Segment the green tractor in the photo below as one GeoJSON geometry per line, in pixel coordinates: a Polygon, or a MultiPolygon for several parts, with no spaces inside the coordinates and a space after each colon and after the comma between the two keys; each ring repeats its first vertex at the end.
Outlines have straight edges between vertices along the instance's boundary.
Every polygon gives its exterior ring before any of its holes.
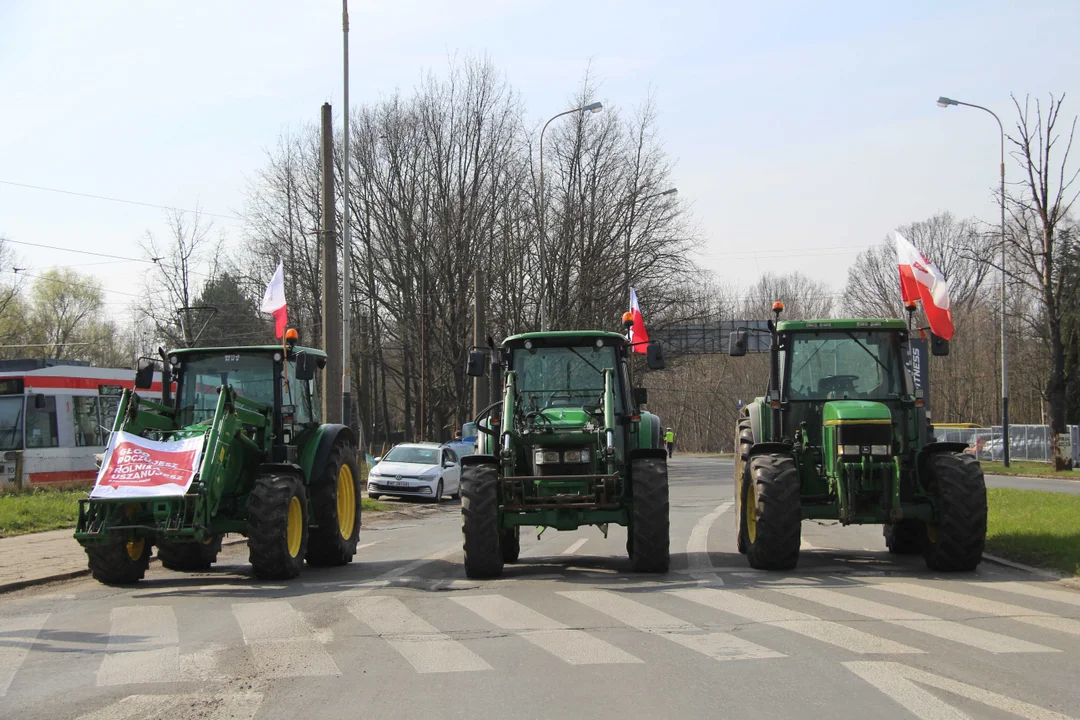
{"type": "MultiPolygon", "coordinates": [[[[361,478],[355,454],[355,438],[349,426],[322,423],[312,381],[327,359],[321,350],[297,347],[295,331],[289,330],[287,345],[220,348],[191,348],[162,352],[162,401],[148,400],[127,389],[122,395],[113,429],[158,442],[201,438],[201,462],[186,494],[141,499],[97,497],[81,500],[75,537],[84,547],[93,576],[105,584],[129,584],[144,578],[153,545],[164,567],[182,571],[205,570],[216,561],[225,532],[246,535],[254,576],[268,581],[296,577],[305,561],[314,566],[347,565],[355,554],[361,519],[361,478]]],[[[156,362],[142,360],[136,373],[136,389],[150,389],[156,362]]]]}
{"type": "MultiPolygon", "coordinates": [[[[466,575],[471,578],[494,578],[519,557],[521,526],[574,530],[585,525],[598,525],[606,536],[609,523],[628,527],[627,549],[634,571],[664,573],[669,567],[669,511],[667,467],[659,417],[637,409],[648,401],[645,388],[631,389],[631,342],[619,333],[596,331],[554,331],[520,334],[506,338],[498,348],[489,340],[493,381],[501,373],[503,399],[483,410],[476,419],[477,453],[462,458],[462,524],[466,575]]],[[[469,356],[467,375],[483,376],[486,363],[484,351],[474,350],[469,356]]],[[[659,345],[648,345],[648,367],[661,370],[665,365],[659,345]]]]}
{"type": "MultiPolygon", "coordinates": [[[[982,559],[987,523],[987,502],[983,472],[975,457],[964,453],[965,443],[934,442],[921,395],[905,365],[910,333],[904,320],[866,319],[779,321],[783,305],[777,302],[766,332],[771,336],[768,394],[755,399],[739,415],[736,434],[735,499],[738,548],[756,569],[783,570],[795,567],[800,552],[802,519],[836,519],[842,524],[882,524],[888,549],[895,554],[922,554],[929,568],[941,571],[973,570],[982,559]]],[[[740,329],[731,334],[729,355],[740,356],[747,352],[750,330],[740,329]]],[[[947,342],[932,343],[934,355],[948,354],[947,342]]]]}

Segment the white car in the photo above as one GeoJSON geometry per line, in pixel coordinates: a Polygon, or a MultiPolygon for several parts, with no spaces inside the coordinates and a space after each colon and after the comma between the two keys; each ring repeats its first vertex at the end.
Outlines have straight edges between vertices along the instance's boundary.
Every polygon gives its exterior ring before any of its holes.
{"type": "Polygon", "coordinates": [[[461,469],[458,459],[453,450],[439,443],[404,443],[396,446],[385,456],[375,458],[375,464],[368,474],[368,496],[373,499],[386,495],[417,497],[425,497],[436,503],[441,502],[443,495],[450,494],[453,499],[459,498],[461,469]]]}

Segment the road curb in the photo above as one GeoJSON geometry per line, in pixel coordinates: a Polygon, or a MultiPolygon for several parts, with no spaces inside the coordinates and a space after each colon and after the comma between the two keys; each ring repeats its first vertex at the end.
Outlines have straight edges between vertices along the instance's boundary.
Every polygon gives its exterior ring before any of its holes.
{"type": "Polygon", "coordinates": [[[990,562],[1026,572],[1049,579],[1058,580],[1066,579],[1061,574],[1008,560],[988,553],[983,553],[983,559],[990,562]]]}

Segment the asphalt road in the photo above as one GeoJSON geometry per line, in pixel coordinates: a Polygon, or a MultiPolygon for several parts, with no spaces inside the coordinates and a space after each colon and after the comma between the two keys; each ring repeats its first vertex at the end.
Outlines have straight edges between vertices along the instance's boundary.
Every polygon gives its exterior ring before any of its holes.
{"type": "Polygon", "coordinates": [[[0,597],[0,717],[21,719],[348,718],[767,718],[1057,718],[1080,714],[1080,592],[985,562],[975,574],[932,574],[917,557],[890,557],[879,529],[804,522],[804,548],[798,569],[787,573],[752,572],[734,546],[730,460],[677,456],[671,464],[672,571],[664,576],[634,576],[624,555],[625,532],[613,527],[606,540],[597,528],[523,537],[522,560],[497,581],[467,581],[462,570],[458,507],[448,506],[419,518],[365,524],[357,561],[344,568],[309,570],[292,583],[266,584],[249,579],[244,546],[232,546],[213,572],[185,575],[154,568],[137,588],[107,588],[84,579],[0,597]]]}
{"type": "Polygon", "coordinates": [[[997,488],[1009,488],[1080,494],[1080,471],[1075,480],[1065,479],[1060,480],[1051,478],[1033,478],[995,475],[986,475],[986,487],[997,488]]]}

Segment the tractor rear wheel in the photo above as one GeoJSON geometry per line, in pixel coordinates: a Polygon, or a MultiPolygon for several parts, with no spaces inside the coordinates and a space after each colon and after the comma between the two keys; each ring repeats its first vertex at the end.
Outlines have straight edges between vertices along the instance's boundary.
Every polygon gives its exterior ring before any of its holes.
{"type": "Polygon", "coordinates": [[[669,514],[669,493],[666,460],[657,458],[643,458],[631,461],[630,474],[632,502],[628,547],[632,567],[635,572],[664,573],[668,571],[670,559],[669,514]]]}
{"type": "Polygon", "coordinates": [[[468,465],[462,470],[461,485],[462,500],[461,504],[464,562],[467,577],[477,579],[495,578],[503,573],[504,557],[500,542],[502,534],[498,525],[498,469],[494,464],[468,465]]]}
{"type": "Polygon", "coordinates": [[[905,519],[893,524],[883,526],[883,532],[889,552],[893,554],[904,555],[921,554],[922,537],[925,535],[924,522],[916,519],[905,519]]]}
{"type": "Polygon", "coordinates": [[[931,487],[936,487],[940,500],[940,515],[937,523],[926,523],[922,546],[923,554],[929,569],[941,571],[973,571],[982,559],[987,526],[987,504],[984,474],[977,460],[972,456],[961,453],[938,453],[930,456],[927,461],[931,479],[931,487]]]}
{"type": "Polygon", "coordinates": [[[307,564],[314,566],[340,566],[351,562],[356,551],[361,522],[361,481],[354,451],[346,441],[339,441],[333,448],[324,471],[310,484],[311,510],[315,527],[311,528],[306,555],[307,564]]]}
{"type": "Polygon", "coordinates": [[[512,564],[517,562],[520,554],[520,527],[515,527],[506,529],[500,530],[500,543],[501,551],[504,563],[512,564]]]}
{"type": "Polygon", "coordinates": [[[270,473],[257,478],[249,500],[248,538],[249,558],[255,576],[263,580],[280,580],[293,578],[300,573],[308,544],[308,517],[309,509],[306,492],[300,476],[290,473],[270,473]]]}
{"type": "Polygon", "coordinates": [[[207,543],[197,542],[158,541],[157,546],[157,557],[165,568],[176,571],[197,571],[209,569],[216,560],[222,546],[222,534],[217,534],[208,539],[207,543]]]}
{"type": "Polygon", "coordinates": [[[747,553],[745,524],[743,520],[743,506],[749,481],[748,459],[750,447],[754,444],[752,425],[749,417],[739,420],[737,427],[737,454],[735,464],[734,484],[736,519],[737,550],[743,554],[747,553]]]}
{"type": "Polygon", "coordinates": [[[123,585],[135,583],[143,579],[149,565],[152,543],[145,538],[128,538],[118,537],[107,544],[87,546],[85,548],[88,558],[88,566],[96,580],[107,585],[123,585]]]}
{"type": "Polygon", "coordinates": [[[797,468],[792,458],[777,453],[750,457],[750,478],[744,504],[743,520],[745,524],[748,560],[751,568],[769,570],[788,570],[796,567],[801,543],[801,483],[797,468]]]}

